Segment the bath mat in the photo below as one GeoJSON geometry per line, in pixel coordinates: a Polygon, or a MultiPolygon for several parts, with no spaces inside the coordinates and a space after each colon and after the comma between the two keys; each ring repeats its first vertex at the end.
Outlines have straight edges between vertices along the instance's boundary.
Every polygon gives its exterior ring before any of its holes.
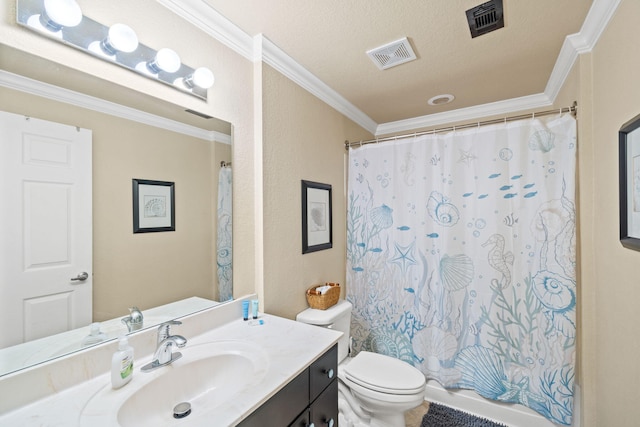
{"type": "Polygon", "coordinates": [[[421,427],[509,427],[505,425],[497,423],[442,405],[434,403],[430,403],[429,408],[422,421],[421,427]]]}

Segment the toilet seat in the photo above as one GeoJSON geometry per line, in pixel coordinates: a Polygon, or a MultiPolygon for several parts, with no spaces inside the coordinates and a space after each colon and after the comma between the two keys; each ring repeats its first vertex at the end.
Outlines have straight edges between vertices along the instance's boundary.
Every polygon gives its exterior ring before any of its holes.
{"type": "Polygon", "coordinates": [[[401,395],[414,395],[424,392],[426,381],[424,375],[414,367],[403,361],[385,355],[362,351],[349,362],[342,370],[344,377],[348,381],[368,390],[386,394],[401,395]]]}

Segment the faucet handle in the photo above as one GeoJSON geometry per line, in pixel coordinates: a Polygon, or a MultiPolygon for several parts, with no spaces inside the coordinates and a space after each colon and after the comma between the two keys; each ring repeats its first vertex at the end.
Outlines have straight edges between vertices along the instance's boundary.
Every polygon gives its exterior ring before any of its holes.
{"type": "Polygon", "coordinates": [[[162,341],[170,336],[170,327],[173,325],[180,325],[183,323],[180,321],[175,320],[171,320],[161,324],[158,328],[158,343],[162,342],[162,341]]]}
{"type": "Polygon", "coordinates": [[[130,312],[130,315],[131,323],[142,323],[143,321],[143,315],[142,313],[137,306],[134,306],[129,308],[130,312]]]}

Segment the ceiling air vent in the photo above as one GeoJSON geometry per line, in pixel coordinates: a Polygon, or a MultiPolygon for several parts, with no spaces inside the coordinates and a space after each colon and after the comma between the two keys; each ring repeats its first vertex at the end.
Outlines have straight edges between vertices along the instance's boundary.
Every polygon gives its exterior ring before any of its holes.
{"type": "Polygon", "coordinates": [[[484,3],[466,11],[467,18],[472,38],[491,32],[500,28],[504,27],[504,23],[503,4],[502,0],[492,0],[492,1],[484,3]]]}
{"type": "Polygon", "coordinates": [[[379,69],[383,70],[411,61],[416,59],[416,55],[411,46],[411,45],[406,37],[405,38],[398,40],[377,48],[367,51],[367,54],[379,69]]]}

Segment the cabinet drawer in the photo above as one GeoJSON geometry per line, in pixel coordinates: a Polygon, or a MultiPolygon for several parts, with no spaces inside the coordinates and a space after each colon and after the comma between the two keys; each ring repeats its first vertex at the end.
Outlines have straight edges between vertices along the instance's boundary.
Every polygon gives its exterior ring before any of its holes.
{"type": "Polygon", "coordinates": [[[313,401],[337,376],[337,359],[338,349],[336,344],[315,362],[309,367],[310,387],[310,401],[313,401]]]}
{"type": "Polygon", "coordinates": [[[338,380],[334,380],[319,396],[311,405],[310,410],[311,421],[315,427],[338,427],[338,380]]]}

